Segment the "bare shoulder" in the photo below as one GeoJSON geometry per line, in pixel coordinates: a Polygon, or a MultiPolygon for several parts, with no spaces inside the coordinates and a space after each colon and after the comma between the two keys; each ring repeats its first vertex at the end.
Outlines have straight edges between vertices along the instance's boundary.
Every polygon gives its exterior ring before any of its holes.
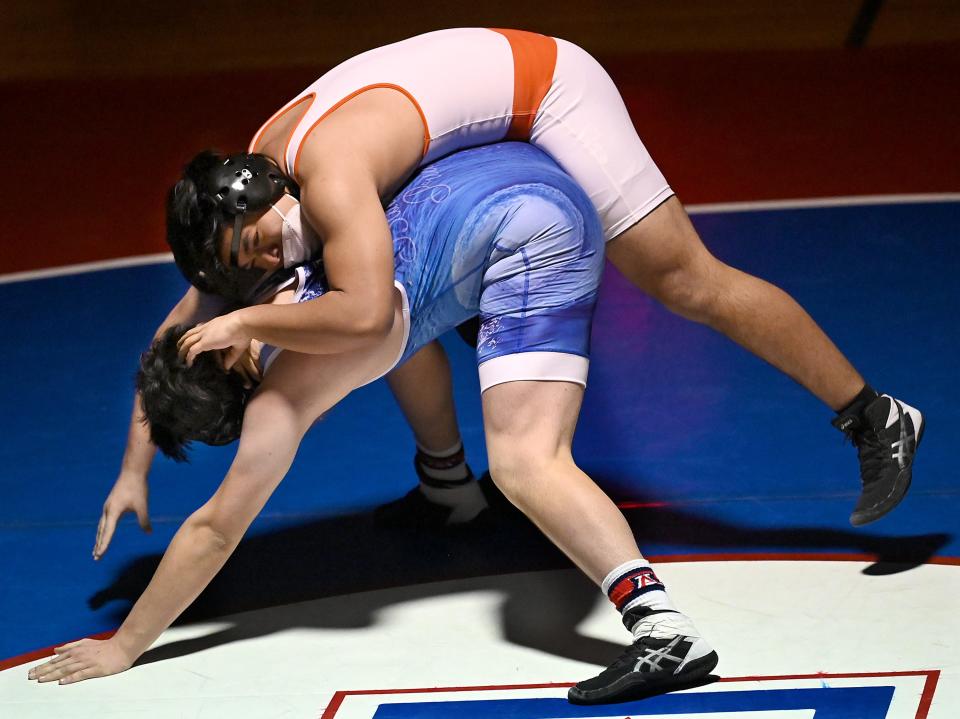
{"type": "Polygon", "coordinates": [[[297,179],[303,185],[319,180],[326,183],[337,177],[371,178],[380,196],[384,197],[413,173],[422,158],[425,134],[424,124],[417,106],[403,93],[389,88],[375,88],[361,93],[337,108],[316,125],[304,140],[296,166],[297,179]]]}

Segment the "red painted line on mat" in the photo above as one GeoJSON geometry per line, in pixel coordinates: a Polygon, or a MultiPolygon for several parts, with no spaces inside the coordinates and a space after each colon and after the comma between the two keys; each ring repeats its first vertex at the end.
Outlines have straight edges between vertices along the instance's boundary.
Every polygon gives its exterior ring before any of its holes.
{"type": "Polygon", "coordinates": [[[669,506],[669,503],[665,502],[628,502],[620,502],[616,503],[616,506],[621,509],[653,508],[657,508],[669,506]]]}
{"type": "MultiPolygon", "coordinates": [[[[925,684],[915,719],[926,719],[938,681],[940,670],[914,670],[908,671],[844,673],[828,673],[781,675],[766,675],[735,677],[721,677],[718,682],[768,681],[778,680],[807,679],[841,679],[878,678],[904,676],[926,676],[925,684]]],[[[350,696],[423,693],[428,694],[473,691],[496,691],[525,689],[568,688],[575,684],[572,682],[554,683],[502,685],[392,689],[354,690],[337,691],[319,719],[333,719],[346,698],[350,696]]]]}
{"type": "Polygon", "coordinates": [[[934,670],[927,673],[927,677],[924,688],[918,708],[916,719],[926,719],[932,704],[933,698],[938,682],[940,675],[940,670],[934,670]]]}
{"type": "Polygon", "coordinates": [[[738,681],[756,681],[781,679],[832,678],[877,678],[901,676],[926,676],[915,719],[927,719],[940,674],[940,670],[914,670],[912,671],[877,672],[850,673],[846,674],[833,674],[821,673],[810,675],[781,675],[729,678],[720,678],[719,682],[738,681]]]}
{"type": "Polygon", "coordinates": [[[339,709],[346,695],[344,692],[338,691],[337,690],[321,716],[321,719],[328,719],[334,716],[339,709]]]}
{"type": "MultiPolygon", "coordinates": [[[[70,641],[61,642],[46,648],[36,650],[4,660],[0,660],[0,671],[8,669],[53,655],[55,647],[63,646],[79,639],[69,640],[70,641]]],[[[98,640],[108,639],[114,635],[116,631],[116,629],[80,638],[90,638],[98,640]]]]}
{"type": "Polygon", "coordinates": [[[762,675],[720,678],[719,682],[736,681],[765,681],[789,679],[854,678],[878,678],[896,676],[924,676],[939,675],[940,670],[903,670],[901,671],[872,672],[832,673],[823,673],[788,675],[762,675]]]}

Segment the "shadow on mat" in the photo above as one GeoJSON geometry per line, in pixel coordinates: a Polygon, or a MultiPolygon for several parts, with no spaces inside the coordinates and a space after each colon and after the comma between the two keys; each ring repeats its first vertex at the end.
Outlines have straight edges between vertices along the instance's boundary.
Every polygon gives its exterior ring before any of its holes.
{"type": "MultiPolygon", "coordinates": [[[[484,525],[435,533],[378,529],[368,513],[326,518],[246,538],[211,584],[177,621],[179,625],[262,608],[372,590],[391,590],[358,597],[335,616],[316,616],[310,605],[294,606],[281,613],[239,616],[235,625],[211,635],[161,646],[144,654],[138,665],[180,656],[230,642],[262,636],[294,627],[357,628],[374,625],[376,612],[388,606],[462,588],[439,588],[431,582],[472,578],[469,588],[498,591],[505,596],[501,611],[504,638],[515,644],[595,665],[608,665],[624,647],[576,633],[576,628],[602,598],[593,584],[577,572],[526,577],[504,576],[521,572],[571,567],[569,562],[518,512],[502,508],[484,525]]],[[[692,552],[751,549],[802,551],[853,551],[877,557],[864,573],[886,574],[904,571],[924,563],[952,538],[946,534],[894,537],[856,531],[818,528],[755,529],[732,524],[675,508],[659,507],[624,511],[641,547],[669,537],[671,544],[689,545],[692,552]]],[[[160,555],[148,555],[122,568],[114,582],[88,599],[94,610],[116,600],[132,603],[142,593],[159,563],[160,555]]],[[[118,623],[126,615],[127,605],[116,609],[118,623]]]]}

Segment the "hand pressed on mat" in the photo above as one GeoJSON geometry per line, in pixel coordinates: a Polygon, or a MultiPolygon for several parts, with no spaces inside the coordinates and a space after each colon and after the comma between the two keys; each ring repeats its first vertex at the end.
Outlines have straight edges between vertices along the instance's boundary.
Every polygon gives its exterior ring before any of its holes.
{"type": "Polygon", "coordinates": [[[55,681],[62,685],[119,673],[132,667],[133,661],[114,639],[96,640],[87,638],[54,649],[55,657],[46,662],[28,671],[28,679],[43,683],[55,681]]]}

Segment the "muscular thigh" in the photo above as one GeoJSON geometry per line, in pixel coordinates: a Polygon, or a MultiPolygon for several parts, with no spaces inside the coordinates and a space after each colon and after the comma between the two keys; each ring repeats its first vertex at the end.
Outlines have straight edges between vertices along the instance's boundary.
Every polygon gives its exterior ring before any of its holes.
{"type": "Polygon", "coordinates": [[[482,396],[483,416],[490,463],[494,468],[503,463],[513,464],[527,460],[537,461],[568,457],[583,397],[583,386],[569,382],[555,381],[515,381],[496,385],[486,390],[482,396]]]}
{"type": "Polygon", "coordinates": [[[710,276],[711,269],[718,263],[703,244],[679,200],[673,196],[644,218],[607,243],[606,256],[631,282],[654,296],[659,297],[665,292],[665,285],[682,281],[705,283],[710,276]]]}

